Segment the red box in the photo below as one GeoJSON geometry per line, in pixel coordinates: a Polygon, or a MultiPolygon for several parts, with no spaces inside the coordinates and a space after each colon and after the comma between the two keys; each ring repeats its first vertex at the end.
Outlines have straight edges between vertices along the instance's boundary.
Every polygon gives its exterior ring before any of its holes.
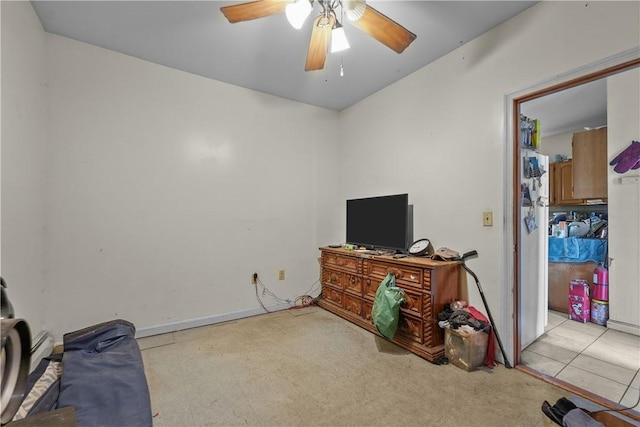
{"type": "Polygon", "coordinates": [[[608,285],[602,285],[594,283],[593,288],[593,299],[596,299],[602,301],[608,301],[608,285]]]}
{"type": "Polygon", "coordinates": [[[570,281],[569,292],[569,319],[585,323],[590,322],[590,308],[589,285],[585,280],[575,279],[570,281]]]}

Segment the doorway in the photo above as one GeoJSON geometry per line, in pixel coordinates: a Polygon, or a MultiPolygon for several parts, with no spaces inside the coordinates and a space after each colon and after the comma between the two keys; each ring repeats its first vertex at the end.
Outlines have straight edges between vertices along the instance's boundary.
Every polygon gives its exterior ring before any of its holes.
{"type": "MultiPolygon", "coordinates": [[[[607,130],[607,79],[600,79],[519,104],[521,117],[526,118],[525,125],[533,121],[530,117],[535,117],[539,142],[533,151],[520,147],[521,156],[536,156],[538,164],[544,165],[542,179],[524,180],[521,185],[531,186],[531,194],[537,196],[535,206],[539,228],[533,231],[525,229],[525,236],[521,236],[520,260],[524,279],[531,275],[523,274],[531,268],[530,263],[539,264],[540,281],[546,303],[541,309],[546,320],[547,308],[566,318],[571,314],[575,320],[605,324],[605,312],[608,308],[608,296],[604,285],[597,287],[598,293],[594,294],[593,273],[596,268],[607,266],[608,241],[607,130]],[[575,309],[570,310],[568,304],[569,286],[572,280],[587,284],[598,309],[589,314],[592,304],[584,304],[576,297],[575,309]],[[530,255],[531,235],[537,233],[539,250],[530,255]]],[[[531,337],[525,336],[521,338],[521,349],[526,348],[543,333],[546,323],[539,326],[540,332],[531,337]]],[[[524,301],[520,309],[536,304],[531,302],[532,296],[523,295],[524,301]]],[[[521,317],[531,319],[523,310],[521,317]]],[[[581,350],[581,346],[576,344],[576,350],[581,350]]]]}
{"type": "Polygon", "coordinates": [[[512,221],[514,256],[509,276],[514,278],[513,298],[514,318],[514,359],[518,368],[565,388],[578,395],[585,397],[609,407],[616,407],[617,402],[613,402],[591,392],[564,381],[559,380],[522,365],[522,344],[528,344],[523,342],[524,330],[531,327],[530,319],[524,318],[523,301],[524,290],[528,289],[529,283],[524,283],[522,263],[522,241],[525,233],[524,222],[519,220],[521,216],[520,191],[522,180],[522,163],[518,135],[521,105],[527,102],[568,89],[592,82],[638,67],[640,60],[636,53],[633,59],[622,61],[618,65],[606,66],[602,65],[593,67],[596,71],[582,76],[567,80],[566,82],[554,84],[530,92],[514,96],[507,100],[513,104],[508,109],[511,114],[512,122],[510,127],[513,144],[510,150],[511,154],[513,185],[511,198],[512,212],[512,221]]]}

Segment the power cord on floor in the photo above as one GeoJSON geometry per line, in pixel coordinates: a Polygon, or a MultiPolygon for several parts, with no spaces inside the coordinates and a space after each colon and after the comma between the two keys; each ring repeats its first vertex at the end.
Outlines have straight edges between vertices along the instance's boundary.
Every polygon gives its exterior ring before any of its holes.
{"type": "Polygon", "coordinates": [[[303,295],[296,297],[294,301],[287,299],[280,298],[265,285],[262,282],[256,274],[254,275],[255,295],[260,305],[267,313],[271,312],[265,306],[259,294],[258,286],[261,288],[261,292],[263,297],[267,295],[280,303],[293,304],[293,306],[288,308],[303,308],[315,304],[321,297],[321,293],[316,297],[312,297],[310,294],[318,290],[320,281],[316,280],[311,286],[303,295]]]}
{"type": "Polygon", "coordinates": [[[317,279],[311,286],[307,291],[305,291],[303,295],[308,296],[306,295],[310,295],[313,293],[317,291],[320,291],[320,279],[317,279]]]}
{"type": "Polygon", "coordinates": [[[602,412],[618,412],[618,413],[629,410],[635,410],[638,405],[640,405],[640,393],[638,394],[638,398],[633,406],[615,409],[604,409],[595,411],[591,411],[588,413],[592,414],[602,412]]]}

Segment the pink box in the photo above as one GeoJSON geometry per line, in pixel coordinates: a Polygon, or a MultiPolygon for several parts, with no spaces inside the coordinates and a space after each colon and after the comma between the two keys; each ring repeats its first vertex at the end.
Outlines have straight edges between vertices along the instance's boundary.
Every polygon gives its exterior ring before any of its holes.
{"type": "Polygon", "coordinates": [[[575,279],[570,282],[569,291],[569,319],[585,323],[590,322],[590,309],[589,286],[585,280],[575,279]]]}

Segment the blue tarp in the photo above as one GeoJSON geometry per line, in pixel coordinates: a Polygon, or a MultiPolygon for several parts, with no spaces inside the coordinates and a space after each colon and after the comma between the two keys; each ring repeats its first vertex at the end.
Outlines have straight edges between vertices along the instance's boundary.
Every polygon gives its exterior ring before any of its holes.
{"type": "Polygon", "coordinates": [[[548,236],[548,256],[550,262],[584,262],[588,261],[601,262],[605,261],[607,250],[607,240],[603,239],[586,239],[573,237],[567,238],[559,238],[548,236]]]}

